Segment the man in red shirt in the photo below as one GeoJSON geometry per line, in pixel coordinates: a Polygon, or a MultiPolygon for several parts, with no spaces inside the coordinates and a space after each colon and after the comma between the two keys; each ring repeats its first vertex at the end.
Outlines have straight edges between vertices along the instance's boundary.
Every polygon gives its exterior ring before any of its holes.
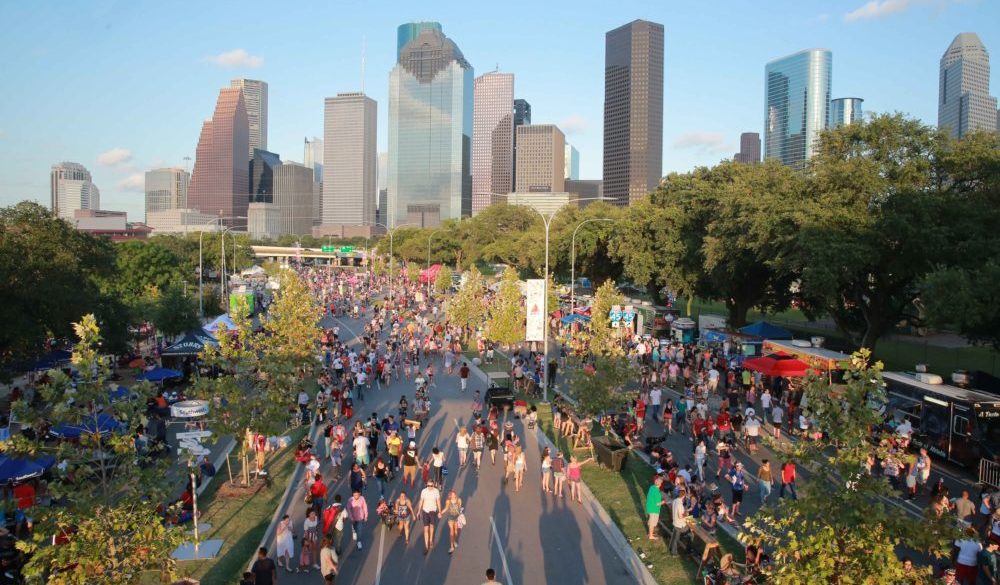
{"type": "Polygon", "coordinates": [[[793,500],[797,500],[797,494],[795,489],[796,469],[794,462],[788,459],[783,465],[781,470],[782,480],[782,484],[779,493],[779,498],[783,498],[786,488],[790,491],[791,496],[793,500]]]}
{"type": "Polygon", "coordinates": [[[310,488],[310,493],[312,496],[312,507],[317,510],[317,514],[322,514],[323,509],[325,506],[325,499],[327,495],[327,488],[324,482],[323,482],[321,474],[317,473],[314,481],[310,488]]]}
{"type": "Polygon", "coordinates": [[[459,370],[460,379],[461,387],[461,391],[463,392],[467,389],[468,378],[470,373],[470,369],[467,364],[467,362],[463,362],[461,367],[459,370]]]}

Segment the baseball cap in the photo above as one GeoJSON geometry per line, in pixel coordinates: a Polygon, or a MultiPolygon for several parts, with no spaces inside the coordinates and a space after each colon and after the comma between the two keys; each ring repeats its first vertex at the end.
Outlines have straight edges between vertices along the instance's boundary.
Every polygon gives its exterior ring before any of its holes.
{"type": "Polygon", "coordinates": [[[411,448],[416,447],[416,442],[411,440],[409,443],[409,447],[411,448]]]}

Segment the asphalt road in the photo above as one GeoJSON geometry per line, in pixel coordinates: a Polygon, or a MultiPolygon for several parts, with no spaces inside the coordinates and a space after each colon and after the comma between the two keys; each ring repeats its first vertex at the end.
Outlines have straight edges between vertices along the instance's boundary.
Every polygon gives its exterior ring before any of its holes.
{"type": "MultiPolygon", "coordinates": [[[[484,466],[478,475],[470,467],[459,471],[457,451],[453,441],[459,424],[468,425],[471,415],[471,394],[477,388],[485,390],[484,384],[472,376],[466,394],[460,393],[458,375],[444,376],[442,363],[437,363],[437,387],[431,387],[432,410],[430,419],[418,433],[418,447],[423,458],[436,446],[445,450],[449,470],[443,495],[454,488],[462,499],[468,521],[455,554],[448,554],[447,524],[439,522],[431,554],[423,555],[422,523],[414,523],[408,548],[397,530],[388,531],[379,521],[374,509],[378,500],[378,488],[373,480],[366,490],[370,518],[361,535],[363,550],[358,550],[349,535],[345,535],[338,584],[424,583],[462,585],[483,583],[487,567],[495,568],[499,582],[511,585],[546,583],[565,585],[633,583],[624,566],[581,505],[543,493],[540,487],[540,450],[533,432],[527,433],[520,420],[514,420],[514,428],[522,437],[529,460],[523,490],[515,492],[512,485],[502,486],[503,467],[490,465],[487,452],[484,466]]],[[[394,412],[402,393],[412,401],[413,382],[396,380],[387,388],[373,390],[354,408],[359,415],[394,412]]],[[[305,512],[303,487],[296,487],[289,512],[299,535],[305,512]]],[[[308,574],[280,572],[280,584],[320,584],[319,572],[313,568],[308,574]]],[[[362,329],[362,323],[352,319],[337,319],[342,338],[349,338],[362,329]]],[[[327,501],[339,492],[346,502],[351,495],[343,478],[331,488],[327,501]]],[[[401,488],[401,473],[386,488],[388,501],[395,500],[401,488]]],[[[420,483],[407,491],[412,501],[418,500],[420,483]]],[[[332,476],[327,462],[320,471],[328,478],[332,476]]],[[[323,326],[332,326],[334,320],[327,316],[323,326]]]]}

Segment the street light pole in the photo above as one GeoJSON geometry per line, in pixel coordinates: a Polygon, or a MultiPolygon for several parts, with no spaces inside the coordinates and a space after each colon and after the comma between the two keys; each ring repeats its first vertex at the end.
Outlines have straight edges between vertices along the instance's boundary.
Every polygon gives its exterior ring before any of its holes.
{"type": "Polygon", "coordinates": [[[389,303],[392,304],[393,298],[392,265],[393,267],[393,230],[402,227],[418,227],[413,224],[405,223],[407,224],[400,224],[390,229],[387,225],[380,223],[375,223],[371,225],[385,228],[390,240],[390,251],[388,272],[389,286],[389,303]]]}
{"type": "Polygon", "coordinates": [[[575,240],[578,230],[584,225],[591,222],[601,221],[608,222],[615,221],[609,218],[592,218],[580,222],[574,230],[572,237],[571,254],[571,314],[573,314],[575,307],[575,286],[576,282],[575,277],[575,240]]]}
{"type": "MultiPolygon", "coordinates": [[[[537,212],[542,219],[545,230],[545,272],[543,282],[543,316],[545,320],[543,331],[543,357],[542,380],[543,403],[548,403],[548,370],[549,372],[548,349],[549,312],[547,304],[548,298],[549,263],[549,236],[551,223],[560,210],[553,211],[547,216],[539,210],[529,206],[529,208],[537,212]]],[[[574,200],[577,202],[606,200],[603,196],[595,197],[581,198],[574,200]]]]}
{"type": "MultiPolygon", "coordinates": [[[[204,319],[203,302],[203,236],[205,229],[199,230],[199,314],[200,318],[204,319]]],[[[202,225],[207,226],[218,221],[230,219],[248,219],[244,216],[239,216],[223,217],[219,216],[212,219],[202,225]]],[[[224,234],[221,236],[224,238],[224,234]]],[[[235,235],[234,240],[235,243],[235,235]]]]}

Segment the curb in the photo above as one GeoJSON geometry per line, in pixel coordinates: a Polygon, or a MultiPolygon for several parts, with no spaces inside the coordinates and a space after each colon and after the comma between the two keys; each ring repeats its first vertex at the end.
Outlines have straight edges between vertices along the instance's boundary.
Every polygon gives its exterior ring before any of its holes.
{"type": "MultiPolygon", "coordinates": [[[[257,550],[262,547],[266,548],[270,551],[271,547],[267,544],[272,539],[280,518],[287,510],[291,502],[291,498],[294,494],[296,490],[294,488],[300,483],[305,471],[305,465],[298,465],[289,481],[284,493],[260,542],[258,547],[254,551],[248,564],[248,571],[257,558],[257,550]]],[[[319,429],[314,420],[307,435],[311,441],[315,443],[319,429]]]]}
{"type": "MultiPolygon", "coordinates": [[[[582,494],[585,500],[583,507],[613,549],[627,570],[637,582],[643,585],[659,585],[620,529],[615,525],[607,512],[598,502],[585,482],[580,482],[582,494]]],[[[540,425],[536,425],[535,431],[537,440],[541,446],[556,450],[555,446],[542,430],[540,425]]],[[[469,367],[481,380],[488,384],[488,377],[482,369],[469,360],[469,367]]],[[[553,392],[560,392],[553,388],[553,392]]]]}

